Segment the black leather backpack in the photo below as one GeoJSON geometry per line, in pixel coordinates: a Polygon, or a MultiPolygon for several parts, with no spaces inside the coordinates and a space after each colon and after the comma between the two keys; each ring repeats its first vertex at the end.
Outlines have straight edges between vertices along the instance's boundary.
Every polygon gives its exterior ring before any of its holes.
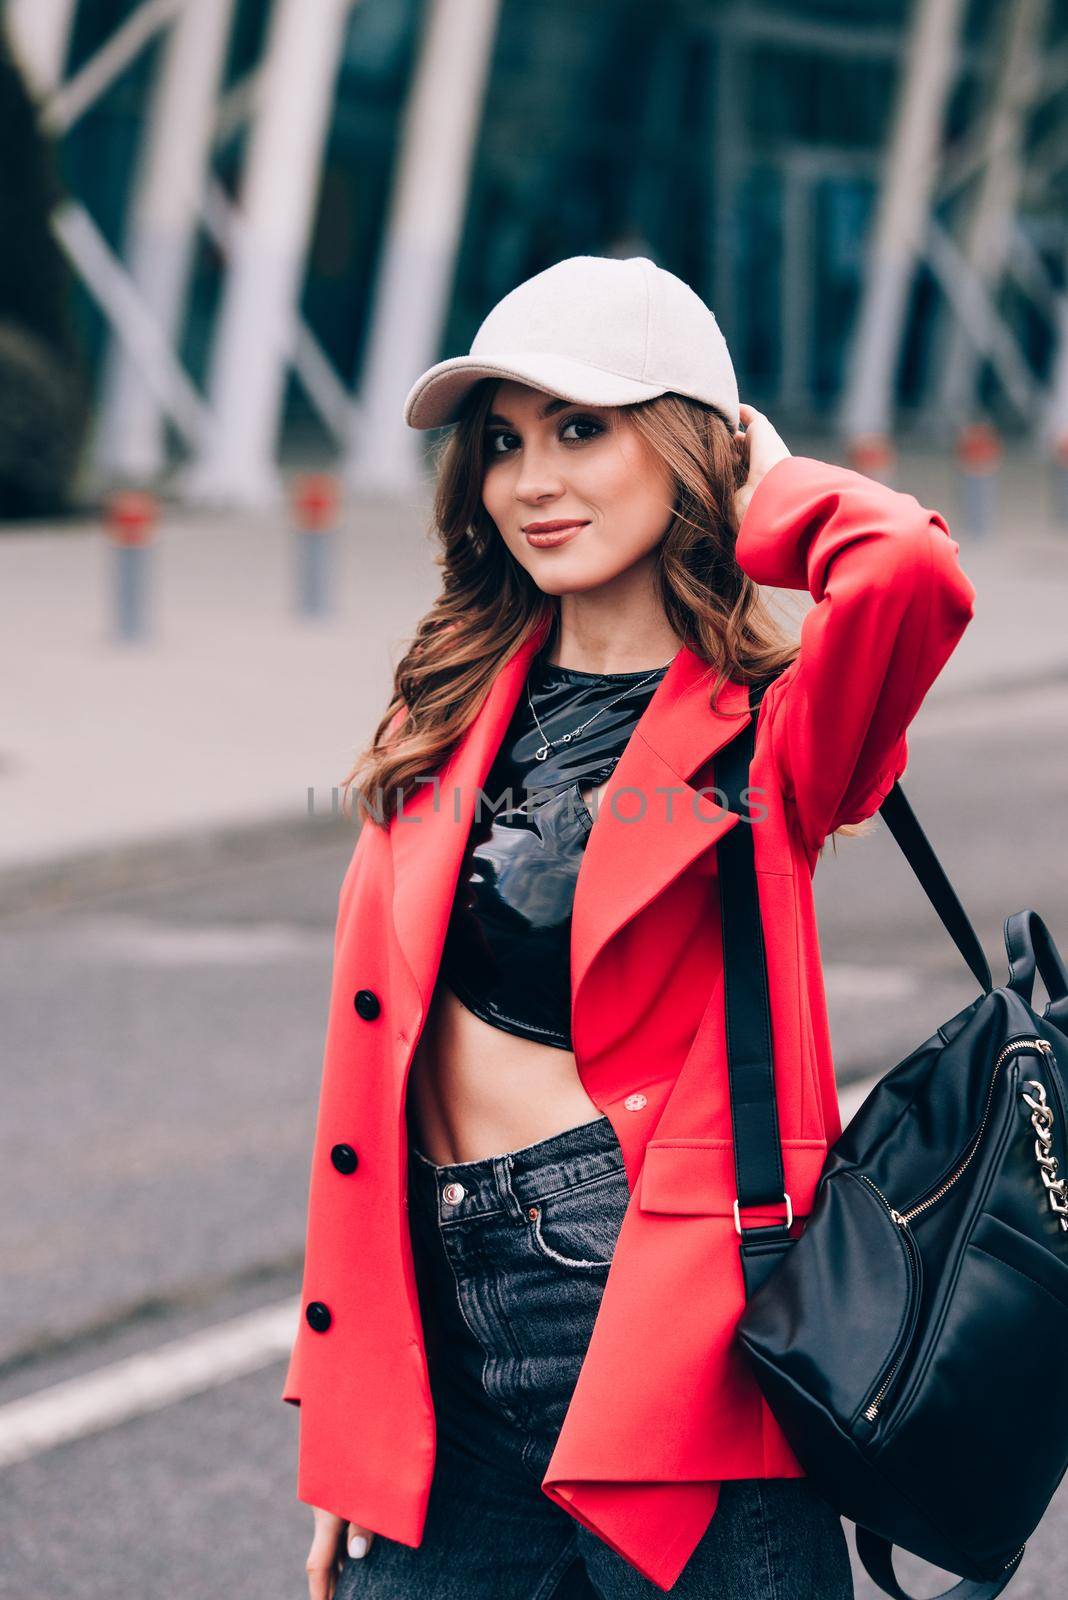
{"type": "MultiPolygon", "coordinates": [[[[880,812],[981,988],[979,995],[880,1079],[829,1152],[803,1232],[790,1234],[786,1223],[738,1229],[747,1300],[736,1331],[763,1393],[806,1473],[837,1510],[856,1524],[857,1554],[883,1592],[907,1600],[891,1566],[895,1543],[963,1579],[944,1593],[958,1600],[992,1600],[1009,1582],[1068,1465],[1068,973],[1043,919],[1033,910],[1018,911],[1003,924],[1010,977],[996,989],[978,938],[898,783],[883,800],[880,812]],[[1036,969],[1050,997],[1040,1016],[1031,1004],[1036,969]]],[[[751,832],[740,801],[752,757],[759,690],[750,692],[754,718],[719,757],[717,783],[726,804],[744,817],[718,845],[727,1000],[727,1039],[739,1208],[785,1200],[772,1071],[770,1014],[751,832]]]]}

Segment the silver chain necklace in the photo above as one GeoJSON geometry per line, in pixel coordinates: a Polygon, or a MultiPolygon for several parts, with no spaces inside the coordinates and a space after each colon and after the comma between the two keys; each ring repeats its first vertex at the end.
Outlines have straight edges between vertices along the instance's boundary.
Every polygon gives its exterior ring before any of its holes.
{"type": "MultiPolygon", "coordinates": [[[[659,672],[663,671],[665,667],[658,667],[637,683],[628,685],[624,690],[577,727],[561,737],[558,742],[562,745],[569,743],[580,734],[598,717],[627,695],[650,681],[659,672]]],[[[541,723],[529,693],[529,686],[525,686],[527,701],[539,731],[545,742],[535,750],[535,760],[542,761],[546,760],[550,749],[556,750],[557,744],[547,734],[541,723]]]]}

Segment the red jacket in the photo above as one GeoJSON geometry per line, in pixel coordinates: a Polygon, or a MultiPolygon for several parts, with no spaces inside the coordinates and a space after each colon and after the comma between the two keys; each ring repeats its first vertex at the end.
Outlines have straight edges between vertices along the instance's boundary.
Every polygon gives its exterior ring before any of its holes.
{"type": "MultiPolygon", "coordinates": [[[[583,1087],[616,1129],[632,1192],[586,1356],[541,1490],[664,1590],[672,1586],[713,1516],[722,1479],[803,1475],[732,1337],[745,1300],[732,1212],[735,1195],[725,1052],[716,842],[739,821],[699,789],[713,785],[715,752],[749,720],[745,686],[728,682],[719,719],[708,707],[708,667],[687,647],[670,664],[613,773],[584,853],[575,893],[571,950],[573,1044],[583,1087]]],[[[410,1546],[420,1544],[435,1459],[435,1425],[407,1220],[405,1092],[409,1064],[435,981],[454,889],[475,805],[543,634],[519,647],[494,680],[487,700],[435,785],[424,784],[388,830],[365,824],[340,890],[329,1020],[311,1176],[302,1313],[282,1397],[301,1406],[298,1497],[410,1546]],[[358,1152],[355,1171],[335,1168],[330,1151],[343,1142],[358,1152]]],[[[974,594],[944,520],[907,495],[820,460],[792,457],[776,464],[757,487],[740,527],[736,559],[757,584],[809,590],[816,603],[802,621],[800,656],[767,692],[759,710],[751,781],[768,816],[753,825],[771,1004],[777,1097],[787,1185],[796,1218],[807,1215],[827,1148],[841,1132],[811,882],[819,845],[835,826],[869,816],[907,764],[906,729],[972,616],[974,594]]],[[[781,1218],[782,1206],[746,1212],[745,1224],[781,1218]]]]}

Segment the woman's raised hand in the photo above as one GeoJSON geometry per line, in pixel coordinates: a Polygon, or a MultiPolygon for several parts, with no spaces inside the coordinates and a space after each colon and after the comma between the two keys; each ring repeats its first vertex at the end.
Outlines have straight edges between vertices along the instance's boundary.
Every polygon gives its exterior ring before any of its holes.
{"type": "Polygon", "coordinates": [[[735,494],[735,509],[739,525],[758,485],[767,472],[779,461],[790,456],[791,452],[766,415],[743,403],[739,406],[740,420],[746,425],[744,434],[739,428],[736,438],[748,440],[748,477],[735,494]]]}
{"type": "Polygon", "coordinates": [[[373,1532],[318,1507],[313,1508],[315,1526],[313,1540],[306,1564],[310,1600],[332,1600],[343,1559],[343,1547],[347,1547],[350,1558],[358,1558],[366,1554],[374,1537],[373,1532]]]}

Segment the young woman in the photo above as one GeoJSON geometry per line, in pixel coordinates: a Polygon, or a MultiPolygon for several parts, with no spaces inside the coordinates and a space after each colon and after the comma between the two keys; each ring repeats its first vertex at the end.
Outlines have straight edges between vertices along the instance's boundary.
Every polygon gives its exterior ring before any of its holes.
{"type": "Polygon", "coordinates": [[[975,595],[941,516],[853,471],[791,455],[768,418],[739,402],[731,361],[713,315],[681,281],[646,261],[575,257],[523,283],[489,313],[468,355],[435,365],[410,390],[405,417],[417,429],[449,424],[435,502],[443,587],[396,671],[394,697],[350,783],[366,816],[339,898],[332,998],[311,1181],[303,1314],[282,1397],[302,1408],[298,1496],[316,1509],[308,1576],[311,1600],[644,1600],[668,1589],[681,1600],[834,1600],[853,1593],[841,1519],[804,1476],[732,1338],[745,1299],[737,1248],[743,1226],[804,1223],[827,1151],[840,1129],[810,880],[827,836],[871,816],[907,763],[906,729],[970,619],[975,595]],[[752,826],[772,1016],[775,1082],[786,1182],[782,1205],[737,1212],[726,1066],[716,842],[734,825],[752,826]],[[715,756],[752,718],[750,687],[770,678],[758,707],[748,816],[716,804],[715,756]],[[814,600],[795,643],[780,635],[760,586],[806,589],[814,600]]]}

